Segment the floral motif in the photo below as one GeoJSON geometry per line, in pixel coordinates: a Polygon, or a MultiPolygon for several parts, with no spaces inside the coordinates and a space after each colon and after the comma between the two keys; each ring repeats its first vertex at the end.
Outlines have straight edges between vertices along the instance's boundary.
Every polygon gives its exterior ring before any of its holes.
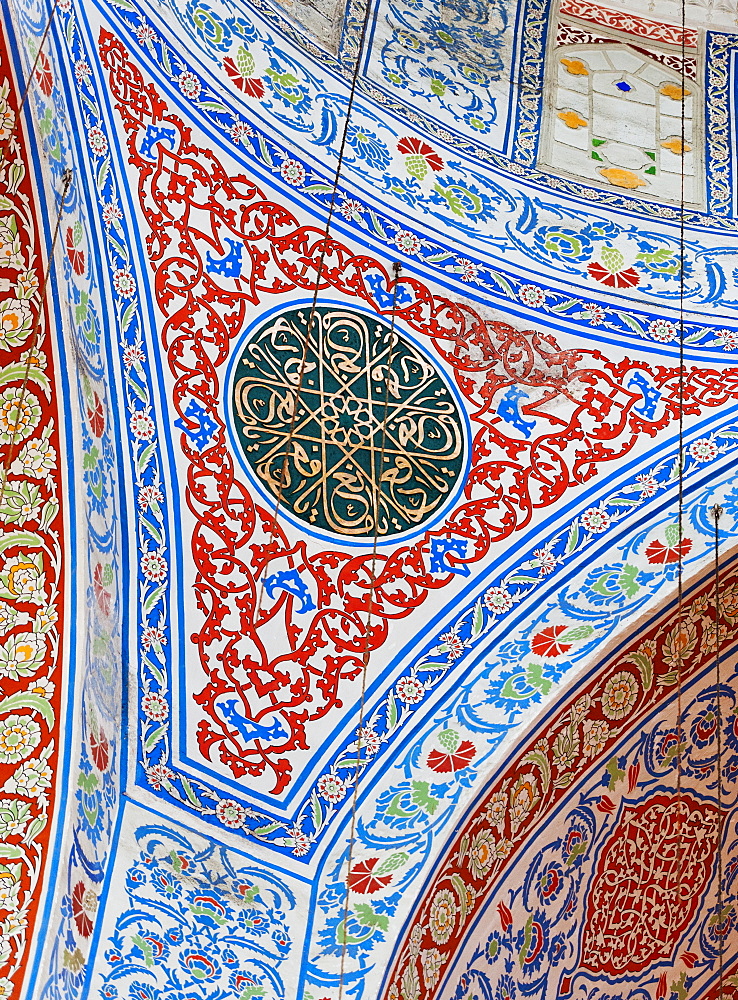
{"type": "Polygon", "coordinates": [[[639,693],[639,685],[634,675],[629,671],[621,671],[609,677],[604,686],[601,702],[603,714],[610,720],[619,720],[627,716],[631,711],[636,703],[639,693]]]}
{"type": "Polygon", "coordinates": [[[41,727],[31,716],[7,715],[0,722],[0,762],[8,764],[19,761],[30,754],[39,745],[41,738],[41,727]]]}
{"type": "Polygon", "coordinates": [[[456,900],[452,892],[447,889],[441,889],[436,894],[431,904],[429,917],[431,937],[438,944],[445,944],[451,935],[456,922],[456,915],[458,911],[456,900]]]}
{"type": "MultiPolygon", "coordinates": [[[[0,348],[6,350],[18,346],[24,342],[32,331],[33,319],[29,306],[25,302],[11,298],[0,301],[0,348]]],[[[3,235],[0,231],[0,240],[3,235]]],[[[5,266],[13,266],[11,263],[5,266]]]]}
{"type": "Polygon", "coordinates": [[[514,602],[512,596],[506,588],[502,587],[492,587],[487,590],[484,595],[484,604],[491,613],[496,615],[503,614],[510,610],[513,606],[514,602]]]}
{"type": "Polygon", "coordinates": [[[581,515],[580,519],[583,527],[588,531],[595,533],[602,533],[609,527],[610,521],[610,517],[607,512],[599,508],[589,508],[581,515]]]}
{"type": "Polygon", "coordinates": [[[6,388],[0,395],[0,444],[8,444],[12,442],[21,441],[29,436],[39,423],[42,412],[41,406],[35,394],[22,386],[6,388]]]}

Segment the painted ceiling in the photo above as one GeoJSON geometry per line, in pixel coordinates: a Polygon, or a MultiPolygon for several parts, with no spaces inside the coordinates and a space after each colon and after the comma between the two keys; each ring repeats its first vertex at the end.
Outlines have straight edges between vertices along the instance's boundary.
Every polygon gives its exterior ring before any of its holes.
{"type": "Polygon", "coordinates": [[[731,1],[478,0],[334,0],[3,0],[0,103],[0,977],[0,997],[130,1000],[569,999],[693,1000],[738,994],[736,611],[738,384],[735,61],[738,12],[731,1]]]}

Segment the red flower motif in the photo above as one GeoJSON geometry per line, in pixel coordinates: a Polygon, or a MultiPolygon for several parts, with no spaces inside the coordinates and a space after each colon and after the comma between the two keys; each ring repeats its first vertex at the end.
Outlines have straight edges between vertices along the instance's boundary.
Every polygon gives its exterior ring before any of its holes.
{"type": "Polygon", "coordinates": [[[444,161],[440,156],[433,148],[423,141],[414,137],[405,137],[399,141],[397,145],[398,151],[404,154],[415,155],[420,155],[425,159],[428,166],[435,172],[441,171],[444,167],[444,161]]]}
{"type": "Polygon", "coordinates": [[[111,592],[105,587],[103,580],[103,569],[102,565],[98,563],[93,573],[93,590],[99,607],[102,613],[106,616],[110,615],[112,600],[111,592]]]}
{"type": "Polygon", "coordinates": [[[688,968],[692,969],[696,964],[699,958],[698,954],[689,951],[685,951],[680,957],[682,961],[688,968]]]}
{"type": "Polygon", "coordinates": [[[265,92],[264,84],[260,78],[252,78],[244,77],[232,58],[226,57],[223,62],[223,66],[227,74],[237,87],[248,96],[259,99],[263,97],[265,92]]]}
{"type": "Polygon", "coordinates": [[[646,549],[646,556],[650,564],[665,564],[678,562],[680,558],[686,556],[692,548],[692,539],[684,538],[681,542],[674,546],[668,546],[656,540],[650,543],[646,549]]]}
{"type": "Polygon", "coordinates": [[[81,881],[76,883],[72,893],[71,902],[72,912],[79,934],[85,938],[89,937],[93,929],[93,925],[85,905],[86,901],[85,897],[88,892],[87,886],[81,881]]]}
{"type": "Polygon", "coordinates": [[[607,796],[602,796],[600,800],[597,804],[597,809],[602,812],[608,814],[614,813],[616,806],[614,802],[607,796]]]}
{"type": "Polygon", "coordinates": [[[640,763],[630,765],[628,772],[628,789],[629,793],[635,789],[640,771],[640,763]]]}
{"type": "Polygon", "coordinates": [[[598,262],[591,262],[587,268],[589,275],[601,283],[612,287],[619,288],[636,287],[640,281],[640,276],[636,270],[632,267],[613,273],[598,262]]]}
{"type": "Polygon", "coordinates": [[[109,744],[102,728],[98,736],[93,732],[90,736],[90,752],[96,768],[102,772],[107,769],[110,761],[110,755],[109,744]]]}
{"type": "Polygon", "coordinates": [[[557,657],[562,655],[572,648],[573,643],[559,641],[559,637],[568,631],[568,627],[564,625],[550,626],[535,634],[531,641],[531,648],[535,655],[552,658],[557,657]]]}
{"type": "Polygon", "coordinates": [[[430,750],[427,760],[428,766],[433,770],[439,773],[455,772],[469,765],[476,755],[477,750],[472,741],[464,740],[459,745],[455,751],[445,753],[437,749],[430,750]]]}
{"type": "Polygon", "coordinates": [[[504,902],[500,901],[497,908],[500,918],[503,930],[506,931],[512,926],[513,920],[511,911],[504,902]]]}
{"type": "Polygon", "coordinates": [[[103,433],[105,425],[105,417],[102,403],[97,394],[95,392],[93,407],[87,407],[87,415],[91,430],[94,436],[101,437],[103,433]]]}
{"type": "Polygon", "coordinates": [[[68,227],[66,233],[66,246],[67,254],[74,272],[78,275],[83,275],[85,268],[85,257],[84,252],[75,246],[74,233],[72,228],[68,227]]]}
{"type": "Polygon", "coordinates": [[[35,75],[40,89],[47,98],[51,95],[53,88],[53,78],[50,61],[44,53],[40,51],[38,64],[35,75]]]}
{"type": "Polygon", "coordinates": [[[392,881],[392,872],[384,875],[374,874],[374,870],[379,862],[380,858],[374,857],[358,863],[351,868],[348,879],[350,890],[362,894],[372,894],[387,886],[392,881]]]}

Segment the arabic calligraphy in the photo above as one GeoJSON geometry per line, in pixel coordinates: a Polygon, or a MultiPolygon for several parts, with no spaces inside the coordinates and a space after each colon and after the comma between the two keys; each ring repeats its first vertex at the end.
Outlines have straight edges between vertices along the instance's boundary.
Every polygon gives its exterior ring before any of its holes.
{"type": "Polygon", "coordinates": [[[311,526],[345,536],[387,538],[424,524],[447,500],[461,476],[464,454],[462,419],[451,391],[431,362],[387,323],[343,307],[317,307],[310,322],[311,308],[295,308],[272,319],[248,341],[236,367],[233,394],[234,420],[247,465],[280,506],[311,526]]]}

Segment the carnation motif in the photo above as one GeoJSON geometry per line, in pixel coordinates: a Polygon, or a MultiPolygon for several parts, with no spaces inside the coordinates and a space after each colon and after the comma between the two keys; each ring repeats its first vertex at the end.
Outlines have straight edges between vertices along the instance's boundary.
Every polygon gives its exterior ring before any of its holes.
{"type": "Polygon", "coordinates": [[[152,506],[156,506],[160,504],[164,501],[164,495],[159,487],[153,483],[142,487],[139,491],[137,502],[140,509],[145,512],[152,506]]]}
{"type": "Polygon", "coordinates": [[[102,217],[106,226],[113,224],[122,219],[123,214],[119,206],[113,203],[107,203],[103,206],[102,213],[102,217]]]}
{"type": "Polygon", "coordinates": [[[723,329],[721,330],[715,331],[718,344],[723,347],[724,350],[731,352],[738,349],[738,331],[734,330],[723,329]]]}
{"type": "Polygon", "coordinates": [[[150,44],[156,41],[157,37],[156,34],[151,26],[145,23],[141,23],[136,27],[135,32],[136,37],[140,44],[150,44]]]}
{"type": "Polygon", "coordinates": [[[638,482],[641,490],[640,495],[641,499],[649,498],[655,495],[659,487],[659,482],[653,475],[647,474],[641,474],[636,477],[636,482],[638,482]]]}
{"type": "Polygon", "coordinates": [[[362,755],[366,758],[375,756],[380,749],[382,742],[381,738],[371,726],[363,726],[357,730],[357,748],[362,755]]]}
{"type": "Polygon", "coordinates": [[[138,367],[145,359],[145,353],[139,344],[129,344],[124,348],[123,355],[123,363],[127,370],[134,366],[138,367]]]}
{"type": "Polygon", "coordinates": [[[587,318],[591,326],[598,326],[606,319],[606,313],[604,308],[598,304],[590,303],[585,307],[584,314],[586,319],[587,318]]]}
{"type": "Polygon", "coordinates": [[[555,569],[557,561],[555,555],[547,549],[538,549],[533,551],[534,558],[538,561],[540,574],[542,576],[551,574],[555,569]]]}
{"type": "Polygon", "coordinates": [[[232,140],[237,144],[241,144],[243,140],[255,135],[253,128],[244,121],[238,121],[230,127],[229,134],[232,140]]]}
{"type": "Polygon", "coordinates": [[[354,199],[344,198],[339,210],[340,214],[348,221],[356,221],[361,220],[363,208],[362,203],[354,199]]]}
{"type": "Polygon", "coordinates": [[[455,631],[451,631],[440,635],[441,642],[446,644],[448,648],[448,658],[451,660],[459,659],[463,654],[464,650],[464,643],[455,631]]]}
{"type": "Polygon", "coordinates": [[[85,85],[88,83],[91,76],[91,70],[89,64],[84,60],[78,60],[74,65],[74,71],[78,84],[85,85]]]}
{"type": "Polygon", "coordinates": [[[461,273],[461,281],[468,282],[476,281],[479,275],[479,265],[476,264],[465,258],[457,257],[456,260],[456,265],[459,269],[461,273]]]}
{"type": "Polygon", "coordinates": [[[292,840],[292,854],[299,857],[306,855],[310,849],[310,839],[306,834],[297,828],[293,828],[288,834],[292,840]]]}
{"type": "Polygon", "coordinates": [[[146,773],[147,779],[152,788],[157,791],[161,789],[162,784],[170,782],[176,777],[175,773],[169,768],[162,764],[156,764],[146,768],[146,773]]]}

